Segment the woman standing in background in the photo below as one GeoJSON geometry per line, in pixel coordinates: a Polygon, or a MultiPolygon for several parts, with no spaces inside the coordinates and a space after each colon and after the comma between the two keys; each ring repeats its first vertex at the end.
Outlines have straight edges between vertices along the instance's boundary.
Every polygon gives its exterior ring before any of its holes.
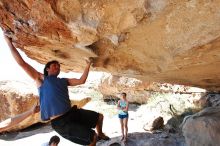
{"type": "Polygon", "coordinates": [[[121,97],[119,98],[121,98],[118,102],[118,103],[117,107],[119,111],[118,112],[118,116],[120,121],[121,127],[122,137],[121,141],[122,139],[125,143],[127,141],[128,127],[128,119],[129,115],[128,112],[129,104],[126,98],[126,96],[127,94],[123,92],[122,94],[121,92],[121,97]]]}

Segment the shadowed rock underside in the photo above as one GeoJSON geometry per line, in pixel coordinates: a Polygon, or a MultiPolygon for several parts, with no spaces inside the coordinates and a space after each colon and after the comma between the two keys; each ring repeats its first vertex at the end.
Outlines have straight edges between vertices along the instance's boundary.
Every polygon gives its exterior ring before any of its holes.
{"type": "Polygon", "coordinates": [[[202,87],[211,90],[220,90],[220,69],[218,68],[220,64],[220,1],[194,0],[189,1],[187,0],[122,0],[118,1],[114,0],[46,0],[42,1],[38,0],[0,0],[0,25],[7,35],[13,39],[14,45],[22,50],[31,58],[41,63],[45,63],[49,60],[55,59],[61,62],[63,71],[82,71],[85,64],[84,58],[94,57],[94,66],[92,70],[109,72],[113,74],[137,78],[143,80],[150,81],[165,82],[202,87]]]}

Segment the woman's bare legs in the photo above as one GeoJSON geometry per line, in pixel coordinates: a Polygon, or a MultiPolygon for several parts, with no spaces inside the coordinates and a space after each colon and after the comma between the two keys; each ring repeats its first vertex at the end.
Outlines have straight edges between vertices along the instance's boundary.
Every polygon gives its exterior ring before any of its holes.
{"type": "Polygon", "coordinates": [[[121,140],[125,139],[124,138],[124,126],[123,119],[118,119],[120,120],[121,130],[122,136],[121,140]]]}
{"type": "Polygon", "coordinates": [[[127,141],[128,127],[128,118],[124,118],[123,120],[125,132],[125,136],[124,141],[126,142],[127,141]]]}

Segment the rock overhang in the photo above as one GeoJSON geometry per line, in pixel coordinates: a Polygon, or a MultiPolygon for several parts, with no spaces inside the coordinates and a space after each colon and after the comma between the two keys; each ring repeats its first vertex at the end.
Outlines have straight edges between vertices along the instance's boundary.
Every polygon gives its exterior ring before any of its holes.
{"type": "Polygon", "coordinates": [[[178,0],[174,1],[150,0],[137,0],[117,1],[97,0],[93,1],[83,0],[52,0],[38,1],[30,0],[12,1],[0,0],[0,25],[7,35],[13,39],[14,45],[22,50],[31,58],[41,63],[45,63],[50,60],[55,59],[61,62],[62,71],[83,71],[85,64],[85,58],[94,57],[94,66],[92,70],[108,72],[119,75],[133,77],[143,80],[173,83],[201,87],[210,90],[219,90],[220,84],[219,79],[220,69],[218,68],[220,63],[220,14],[220,1],[186,1],[178,0]]]}

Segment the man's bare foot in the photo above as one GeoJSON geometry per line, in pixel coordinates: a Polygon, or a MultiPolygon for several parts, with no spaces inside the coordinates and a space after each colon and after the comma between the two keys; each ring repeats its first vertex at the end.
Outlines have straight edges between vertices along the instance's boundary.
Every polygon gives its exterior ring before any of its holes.
{"type": "Polygon", "coordinates": [[[98,136],[98,140],[102,140],[100,139],[105,140],[110,140],[110,138],[103,133],[99,135],[98,136]]]}

